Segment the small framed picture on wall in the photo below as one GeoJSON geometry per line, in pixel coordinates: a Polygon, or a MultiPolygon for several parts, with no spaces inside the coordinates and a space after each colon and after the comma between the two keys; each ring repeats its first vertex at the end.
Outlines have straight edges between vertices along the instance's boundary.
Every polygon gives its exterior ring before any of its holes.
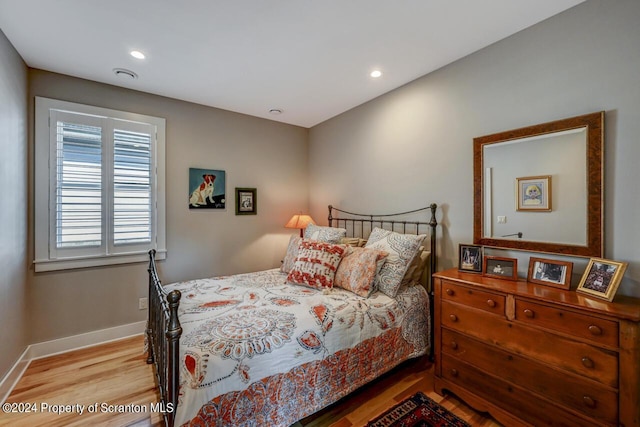
{"type": "Polygon", "coordinates": [[[236,215],[257,215],[257,188],[235,188],[236,203],[236,207],[235,211],[236,215]]]}

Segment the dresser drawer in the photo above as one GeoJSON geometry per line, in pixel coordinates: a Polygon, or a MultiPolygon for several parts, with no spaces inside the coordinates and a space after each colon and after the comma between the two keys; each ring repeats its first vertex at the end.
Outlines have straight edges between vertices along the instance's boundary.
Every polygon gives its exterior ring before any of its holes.
{"type": "Polygon", "coordinates": [[[488,315],[481,311],[447,301],[441,301],[441,326],[448,328],[497,346],[503,349],[523,355],[527,355],[531,358],[592,379],[611,387],[618,387],[618,355],[614,352],[599,348],[595,346],[565,338],[548,331],[531,327],[521,323],[513,322],[497,316],[488,315]]]}
{"type": "Polygon", "coordinates": [[[613,426],[617,425],[617,420],[610,422],[591,422],[548,400],[544,400],[523,388],[511,384],[502,380],[486,374],[470,365],[451,357],[445,356],[442,361],[442,378],[454,385],[450,388],[455,394],[458,387],[490,402],[498,402],[502,409],[535,426],[589,427],[606,425],[613,426]]]}
{"type": "Polygon", "coordinates": [[[574,409],[592,418],[601,420],[606,423],[614,423],[617,417],[618,395],[616,391],[589,380],[559,371],[521,356],[505,351],[444,328],[441,336],[442,352],[473,366],[483,372],[493,375],[513,384],[527,384],[527,390],[542,395],[557,403],[574,409]]]}
{"type": "Polygon", "coordinates": [[[504,295],[492,293],[469,287],[460,286],[452,282],[442,281],[442,299],[451,301],[462,304],[499,315],[504,315],[505,311],[505,299],[504,295]]]}
{"type": "Polygon", "coordinates": [[[618,347],[618,323],[590,316],[586,314],[582,314],[566,310],[560,307],[553,307],[540,304],[526,300],[516,299],[515,319],[524,322],[569,334],[592,341],[597,343],[614,347],[618,347]]]}

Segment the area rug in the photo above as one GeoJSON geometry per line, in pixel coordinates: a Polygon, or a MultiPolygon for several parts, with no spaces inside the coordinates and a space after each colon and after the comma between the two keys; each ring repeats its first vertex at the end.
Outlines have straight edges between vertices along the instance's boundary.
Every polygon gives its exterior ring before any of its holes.
{"type": "Polygon", "coordinates": [[[398,404],[374,420],[368,423],[366,427],[470,427],[470,425],[450,412],[422,393],[419,392],[398,404]]]}

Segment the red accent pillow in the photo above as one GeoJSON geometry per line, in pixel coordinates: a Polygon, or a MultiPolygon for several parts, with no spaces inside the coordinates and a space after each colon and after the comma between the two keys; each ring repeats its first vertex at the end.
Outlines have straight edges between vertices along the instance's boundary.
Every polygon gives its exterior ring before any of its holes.
{"type": "Polygon", "coordinates": [[[294,284],[303,285],[318,289],[331,289],[333,284],[338,265],[347,252],[346,246],[311,240],[302,240],[298,248],[298,253],[295,260],[293,268],[289,273],[287,277],[287,281],[294,284]]]}

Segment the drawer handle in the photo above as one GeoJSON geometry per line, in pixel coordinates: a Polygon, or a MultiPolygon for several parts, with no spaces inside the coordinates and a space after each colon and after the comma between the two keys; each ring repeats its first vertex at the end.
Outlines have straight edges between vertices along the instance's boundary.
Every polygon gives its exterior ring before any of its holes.
{"type": "Polygon", "coordinates": [[[487,300],[487,305],[492,308],[496,306],[496,302],[494,300],[490,299],[487,300]]]}
{"type": "Polygon", "coordinates": [[[459,373],[457,370],[458,369],[451,369],[451,371],[450,372],[453,377],[458,377],[459,373]]]}
{"type": "Polygon", "coordinates": [[[454,348],[454,350],[458,348],[458,345],[456,341],[452,341],[450,345],[453,350],[454,348]]]}
{"type": "Polygon", "coordinates": [[[588,329],[591,333],[592,334],[598,336],[602,334],[602,329],[596,325],[590,325],[588,328],[588,329]]]}
{"type": "Polygon", "coordinates": [[[454,295],[454,291],[451,289],[447,288],[445,291],[445,292],[447,295],[452,296],[454,295]]]}
{"type": "Polygon", "coordinates": [[[583,396],[583,401],[587,407],[592,408],[593,408],[596,406],[596,402],[592,397],[588,396],[583,396]]]}
{"type": "Polygon", "coordinates": [[[457,322],[458,320],[458,319],[457,315],[453,314],[450,314],[449,317],[452,322],[457,322]]]}
{"type": "Polygon", "coordinates": [[[581,359],[582,364],[587,368],[591,369],[594,368],[595,364],[594,364],[593,360],[586,356],[581,359]]]}
{"type": "Polygon", "coordinates": [[[533,311],[529,309],[525,309],[524,312],[525,316],[529,318],[534,318],[535,315],[533,311]]]}

